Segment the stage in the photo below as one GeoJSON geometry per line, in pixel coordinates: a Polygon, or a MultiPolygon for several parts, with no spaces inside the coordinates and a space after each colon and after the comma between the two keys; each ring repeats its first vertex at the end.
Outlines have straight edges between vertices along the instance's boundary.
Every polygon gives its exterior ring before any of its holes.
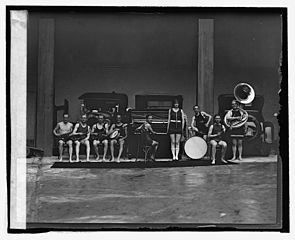
{"type": "MultiPolygon", "coordinates": [[[[194,223],[227,224],[231,223],[240,224],[272,224],[276,223],[277,207],[277,170],[278,164],[276,155],[267,157],[246,158],[240,163],[227,165],[213,165],[189,167],[160,168],[106,169],[84,168],[51,168],[57,157],[27,159],[27,222],[34,226],[50,224],[69,223],[163,223],[194,223]]],[[[165,162],[169,159],[160,159],[165,162]]]]}

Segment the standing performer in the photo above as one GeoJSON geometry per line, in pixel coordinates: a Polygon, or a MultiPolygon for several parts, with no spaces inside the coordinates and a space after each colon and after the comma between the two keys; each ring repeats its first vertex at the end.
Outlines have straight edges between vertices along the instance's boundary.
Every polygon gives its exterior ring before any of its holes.
{"type": "Polygon", "coordinates": [[[210,142],[212,154],[212,160],[211,164],[215,164],[216,154],[216,146],[219,145],[222,147],[221,157],[221,161],[225,163],[227,163],[227,161],[225,159],[225,155],[227,147],[227,146],[226,142],[222,140],[222,136],[225,132],[226,129],[224,125],[221,124],[221,119],[220,115],[215,115],[214,118],[214,124],[210,126],[208,134],[208,138],[210,139],[210,142]]]}
{"type": "MultiPolygon", "coordinates": [[[[238,151],[239,155],[238,156],[238,160],[242,160],[242,149],[243,151],[242,144],[242,140],[245,134],[246,128],[246,123],[240,127],[237,128],[233,128],[231,124],[230,129],[230,135],[232,138],[232,144],[233,158],[230,160],[232,161],[236,159],[236,154],[237,146],[238,144],[238,151]]],[[[229,123],[232,124],[238,120],[242,120],[247,114],[247,112],[239,107],[239,103],[235,100],[233,100],[232,103],[232,109],[226,114],[226,118],[229,123]]]]}
{"type": "Polygon", "coordinates": [[[179,103],[177,99],[176,98],[173,102],[173,107],[169,110],[168,115],[168,119],[167,132],[170,136],[171,142],[171,148],[172,156],[173,156],[172,160],[178,160],[178,156],[180,148],[180,140],[183,133],[185,120],[184,122],[184,115],[183,110],[179,108],[179,103]]]}
{"type": "Polygon", "coordinates": [[[193,136],[197,136],[201,137],[206,140],[207,138],[208,131],[210,120],[211,122],[212,117],[211,115],[206,113],[206,112],[200,110],[199,106],[195,105],[193,108],[195,114],[194,115],[192,118],[191,126],[192,134],[193,136]]]}
{"type": "Polygon", "coordinates": [[[120,158],[123,151],[124,144],[127,137],[127,124],[125,124],[122,122],[122,118],[120,114],[117,114],[116,118],[116,122],[114,125],[113,123],[109,132],[109,136],[110,136],[116,131],[118,131],[118,135],[113,139],[111,137],[110,143],[111,157],[111,161],[115,159],[114,156],[114,144],[119,144],[119,151],[118,156],[116,162],[120,163],[120,158]]]}
{"type": "Polygon", "coordinates": [[[59,160],[62,161],[63,147],[65,143],[69,146],[69,161],[72,162],[72,151],[73,153],[72,143],[73,143],[69,136],[73,129],[73,125],[72,123],[68,121],[69,117],[70,116],[66,113],[64,113],[63,116],[63,121],[58,123],[57,124],[53,131],[54,135],[57,137],[59,146],[59,160]]]}
{"type": "Polygon", "coordinates": [[[85,114],[81,116],[81,121],[75,125],[74,131],[73,131],[72,135],[75,141],[76,147],[76,161],[79,161],[79,156],[80,144],[84,144],[86,147],[86,161],[89,161],[90,149],[89,136],[90,138],[90,128],[86,122],[87,122],[87,118],[86,114],[85,114]]]}
{"type": "Polygon", "coordinates": [[[104,146],[104,150],[103,157],[102,161],[104,162],[106,160],[105,158],[107,153],[108,147],[108,143],[107,136],[109,128],[108,122],[106,122],[104,121],[104,117],[103,115],[99,115],[98,118],[98,122],[92,126],[91,137],[93,140],[93,144],[96,155],[97,156],[96,159],[98,162],[99,158],[98,145],[102,143],[104,146]]]}
{"type": "Polygon", "coordinates": [[[155,161],[155,155],[159,145],[159,143],[151,138],[152,133],[153,134],[158,134],[152,129],[151,125],[152,121],[153,118],[151,114],[147,114],[146,117],[146,121],[139,127],[135,130],[140,130],[143,135],[144,139],[143,140],[145,145],[150,146],[151,146],[151,160],[154,161],[155,161]]]}

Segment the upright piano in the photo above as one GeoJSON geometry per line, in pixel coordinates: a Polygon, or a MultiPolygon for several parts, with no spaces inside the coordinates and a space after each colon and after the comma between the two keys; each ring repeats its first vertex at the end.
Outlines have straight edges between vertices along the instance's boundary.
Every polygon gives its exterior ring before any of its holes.
{"type": "MultiPolygon", "coordinates": [[[[153,130],[159,134],[152,137],[159,142],[159,147],[155,158],[171,158],[170,143],[170,138],[167,133],[168,117],[168,111],[172,106],[173,100],[177,99],[179,103],[181,108],[182,108],[183,99],[181,95],[135,95],[135,109],[131,109],[131,123],[128,135],[129,135],[129,151],[132,155],[136,155],[138,145],[140,141],[140,135],[134,130],[137,128],[143,123],[145,122],[147,113],[148,114],[152,115],[153,119],[152,126],[153,130]]],[[[139,157],[143,157],[143,153],[139,150],[140,154],[139,157]]]]}

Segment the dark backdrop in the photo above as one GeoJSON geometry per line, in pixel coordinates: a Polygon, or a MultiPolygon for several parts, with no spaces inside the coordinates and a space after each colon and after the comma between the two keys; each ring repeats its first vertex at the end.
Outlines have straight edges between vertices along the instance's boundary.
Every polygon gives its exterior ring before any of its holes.
{"type": "Polygon", "coordinates": [[[79,116],[79,104],[78,97],[82,94],[89,91],[106,92],[114,91],[127,94],[129,98],[129,106],[134,108],[134,95],[154,93],[161,94],[181,94],[184,98],[184,111],[188,114],[189,122],[192,115],[192,106],[196,103],[198,62],[198,18],[214,18],[214,113],[218,112],[217,98],[219,94],[232,93],[234,87],[237,83],[246,81],[252,85],[257,93],[265,96],[265,105],[263,111],[265,119],[274,122],[277,135],[278,129],[277,119],[272,115],[279,111],[279,98],[277,93],[279,89],[279,77],[278,72],[281,48],[281,18],[279,14],[273,13],[204,13],[200,12],[178,13],[86,13],[69,12],[57,13],[29,12],[28,28],[28,139],[34,139],[35,131],[36,102],[38,69],[38,19],[46,17],[53,18],[55,22],[55,47],[54,68],[55,90],[55,105],[62,105],[64,97],[70,101],[70,114],[74,122],[79,116]]]}

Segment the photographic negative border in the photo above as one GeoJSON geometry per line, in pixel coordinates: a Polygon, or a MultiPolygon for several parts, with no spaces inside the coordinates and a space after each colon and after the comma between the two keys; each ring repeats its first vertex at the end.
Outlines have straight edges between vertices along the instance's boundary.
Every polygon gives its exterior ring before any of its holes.
{"type": "MultiPolygon", "coordinates": [[[[280,126],[280,131],[279,135],[280,139],[280,159],[278,162],[278,186],[280,183],[282,187],[278,192],[282,210],[277,216],[282,215],[282,223],[277,225],[261,224],[249,225],[251,224],[242,224],[237,228],[238,224],[144,224],[100,224],[99,229],[96,224],[69,224],[27,223],[27,229],[23,230],[12,229],[8,222],[8,232],[13,233],[23,233],[21,232],[31,233],[53,231],[115,231],[144,231],[148,230],[157,231],[247,231],[274,231],[289,232],[289,164],[288,131],[289,125],[285,123],[288,118],[288,54],[287,31],[287,8],[227,8],[209,7],[207,8],[202,8],[202,11],[215,12],[245,12],[249,13],[254,12],[273,12],[282,14],[282,47],[283,53],[281,71],[282,75],[280,97],[281,110],[278,118],[280,126]]],[[[7,178],[8,220],[12,216],[9,205],[12,197],[10,188],[11,172],[11,143],[14,139],[11,139],[11,121],[10,114],[12,110],[10,100],[11,95],[10,68],[10,58],[11,52],[10,37],[10,11],[14,10],[47,11],[61,12],[70,11],[93,12],[110,12],[117,11],[138,12],[192,12],[200,9],[196,7],[114,7],[64,6],[6,6],[6,38],[7,42],[6,55],[6,74],[7,80],[6,89],[7,99],[6,103],[7,139],[7,178]]]]}

